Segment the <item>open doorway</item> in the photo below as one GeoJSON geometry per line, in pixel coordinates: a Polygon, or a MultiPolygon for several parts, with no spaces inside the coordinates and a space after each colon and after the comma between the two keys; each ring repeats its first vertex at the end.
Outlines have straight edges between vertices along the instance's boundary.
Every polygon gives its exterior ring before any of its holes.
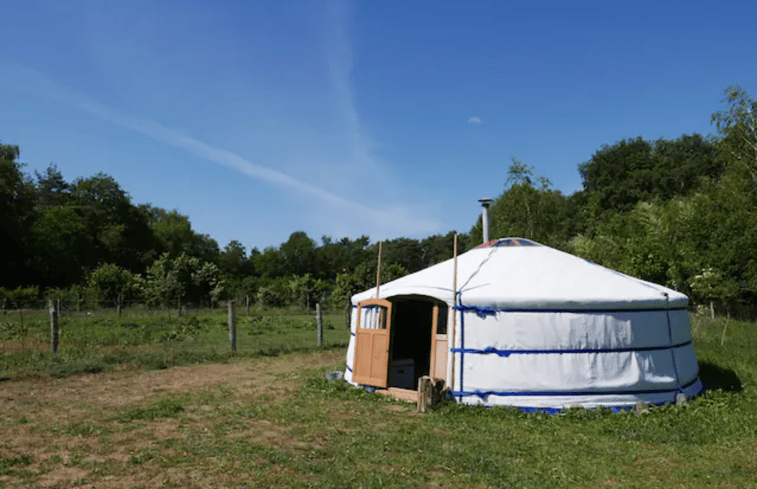
{"type": "Polygon", "coordinates": [[[417,389],[417,378],[429,374],[433,317],[433,303],[426,301],[405,299],[393,301],[393,325],[391,347],[389,381],[389,386],[413,389],[417,389]]]}
{"type": "Polygon", "coordinates": [[[425,296],[405,296],[387,299],[367,299],[358,305],[358,322],[357,326],[353,380],[360,384],[392,389],[417,390],[418,379],[427,375],[439,379],[446,379],[447,353],[446,325],[447,321],[447,306],[444,302],[425,296]]]}
{"type": "Polygon", "coordinates": [[[435,364],[444,363],[444,373],[446,374],[446,304],[426,297],[393,298],[393,319],[389,372],[389,386],[417,390],[418,380],[421,376],[446,377],[437,375],[439,369],[435,372],[435,364]],[[443,348],[436,348],[437,333],[445,334],[443,348]],[[444,355],[444,360],[434,357],[444,355]]]}

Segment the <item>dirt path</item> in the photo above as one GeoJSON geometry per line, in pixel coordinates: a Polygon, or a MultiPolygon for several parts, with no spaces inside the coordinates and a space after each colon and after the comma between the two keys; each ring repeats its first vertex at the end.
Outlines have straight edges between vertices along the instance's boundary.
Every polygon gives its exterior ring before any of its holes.
{"type": "MultiPolygon", "coordinates": [[[[267,419],[233,416],[234,412],[246,409],[265,409],[286,402],[300,385],[300,376],[311,370],[343,364],[345,353],[342,349],[324,352],[287,354],[281,356],[234,360],[227,364],[205,364],[154,371],[120,371],[79,375],[61,379],[38,378],[0,382],[0,487],[157,487],[171,485],[177,487],[225,487],[237,485],[224,480],[228,475],[225,468],[203,468],[203,458],[197,459],[190,470],[167,460],[178,451],[165,446],[175,443],[190,457],[197,457],[187,448],[197,436],[209,445],[225,443],[213,433],[222,426],[234,431],[230,436],[242,437],[264,446],[278,446],[286,450],[317,446],[317,442],[301,441],[302,436],[291,434],[297,421],[280,425],[267,419]],[[160,401],[181,399],[182,419],[170,416],[133,423],[118,421],[127,413],[150,408],[160,401]]],[[[236,475],[243,479],[250,474],[236,475]]]]}
{"type": "Polygon", "coordinates": [[[253,390],[262,388],[289,387],[299,371],[325,367],[336,364],[345,357],[342,350],[313,353],[295,353],[282,356],[235,360],[227,364],[212,364],[177,367],[155,371],[121,371],[79,375],[61,379],[36,379],[0,382],[0,412],[6,415],[23,407],[68,404],[85,404],[91,407],[126,407],[149,400],[153,397],[212,389],[222,385],[253,390]]]}

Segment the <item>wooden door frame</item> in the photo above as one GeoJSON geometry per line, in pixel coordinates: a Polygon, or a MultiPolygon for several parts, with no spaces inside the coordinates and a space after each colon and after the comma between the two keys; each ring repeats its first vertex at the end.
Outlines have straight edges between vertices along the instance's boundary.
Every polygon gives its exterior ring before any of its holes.
{"type": "Polygon", "coordinates": [[[446,312],[448,309],[448,305],[442,301],[436,300],[433,303],[433,316],[432,323],[431,346],[429,372],[429,377],[436,378],[435,374],[437,369],[437,361],[442,359],[437,359],[437,341],[443,341],[447,344],[444,350],[447,354],[443,360],[444,364],[444,375],[441,379],[447,384],[446,366],[448,355],[449,344],[448,341],[448,332],[442,335],[438,333],[439,317],[442,304],[446,312]]]}

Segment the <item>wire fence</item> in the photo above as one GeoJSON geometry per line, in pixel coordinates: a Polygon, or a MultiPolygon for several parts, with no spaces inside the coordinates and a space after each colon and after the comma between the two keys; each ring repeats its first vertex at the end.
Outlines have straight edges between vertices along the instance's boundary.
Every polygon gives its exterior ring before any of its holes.
{"type": "Polygon", "coordinates": [[[180,317],[176,309],[153,308],[143,303],[131,303],[121,309],[121,316],[112,306],[94,309],[57,308],[56,302],[51,309],[39,301],[27,301],[0,312],[0,378],[13,378],[33,372],[47,373],[53,376],[84,372],[95,372],[125,364],[154,368],[190,363],[223,360],[230,355],[274,355],[294,351],[308,351],[320,348],[346,347],[350,331],[344,327],[340,313],[323,314],[319,322],[317,315],[301,311],[252,309],[247,313],[245,308],[226,303],[212,308],[189,307],[183,310],[180,317]]]}
{"type": "MultiPolygon", "coordinates": [[[[72,316],[146,315],[172,315],[176,316],[214,314],[226,314],[229,302],[234,302],[238,314],[248,315],[252,314],[265,315],[286,313],[291,314],[301,313],[307,315],[315,315],[316,309],[316,304],[312,304],[310,308],[299,306],[293,306],[282,308],[267,308],[251,302],[241,301],[224,301],[215,303],[211,305],[202,305],[179,303],[164,305],[158,305],[141,301],[109,301],[85,302],[70,300],[52,300],[59,315],[72,316]]],[[[50,300],[46,299],[16,300],[8,299],[0,302],[0,316],[41,316],[49,314],[50,300]]],[[[330,311],[326,305],[320,307],[326,312],[330,311]]]]}

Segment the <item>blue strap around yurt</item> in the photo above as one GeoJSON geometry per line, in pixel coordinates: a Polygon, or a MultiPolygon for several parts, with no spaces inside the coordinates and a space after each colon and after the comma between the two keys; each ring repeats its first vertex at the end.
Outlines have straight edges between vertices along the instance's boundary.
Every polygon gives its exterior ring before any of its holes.
{"type": "MultiPolygon", "coordinates": [[[[460,359],[459,365],[460,371],[460,383],[459,387],[460,391],[463,391],[464,370],[463,367],[464,359],[465,339],[464,314],[460,313],[460,324],[461,346],[460,359]]],[[[461,302],[461,292],[457,292],[456,296],[459,302],[461,302]]],[[[462,305],[458,304],[453,307],[453,309],[461,310],[462,305]]],[[[462,402],[462,394],[457,401],[462,402]]],[[[454,346],[454,337],[451,342],[454,346]]]]}
{"type": "MultiPolygon", "coordinates": [[[[642,309],[562,309],[552,308],[548,309],[542,308],[501,308],[478,306],[456,305],[454,309],[465,312],[472,312],[481,317],[493,315],[500,312],[509,313],[578,313],[582,314],[601,313],[622,313],[637,312],[642,309]]],[[[687,307],[679,307],[673,308],[668,307],[664,308],[646,308],[642,311],[649,312],[666,312],[678,310],[688,310],[687,307]]]]}
{"type": "MultiPolygon", "coordinates": [[[[676,360],[674,347],[671,346],[670,353],[671,354],[673,367],[676,379],[677,388],[678,392],[683,393],[684,389],[681,385],[680,381],[680,377],[678,372],[676,360]]],[[[666,303],[668,307],[666,312],[668,333],[669,333],[669,339],[672,346],[673,340],[672,329],[671,325],[670,314],[670,305],[668,293],[664,293],[666,299],[666,303]]]]}
{"type": "MultiPolygon", "coordinates": [[[[672,388],[648,389],[633,390],[595,391],[485,391],[477,390],[471,391],[457,390],[450,393],[452,395],[461,398],[465,396],[475,396],[482,398],[492,395],[506,397],[535,397],[552,396],[556,397],[577,396],[595,396],[618,395],[633,395],[656,394],[673,393],[678,391],[679,387],[671,389],[672,388]]],[[[685,389],[695,384],[700,379],[696,376],[693,380],[680,388],[685,389]]]]}
{"type": "Polygon", "coordinates": [[[493,347],[488,347],[484,349],[475,349],[451,348],[450,351],[457,353],[482,354],[495,354],[501,357],[507,357],[513,354],[572,354],[595,353],[608,353],[639,352],[667,350],[673,348],[678,348],[691,345],[693,341],[689,340],[681,343],[670,346],[642,347],[626,348],[568,349],[530,350],[500,350],[493,347]]]}
{"type": "MultiPolygon", "coordinates": [[[[694,383],[699,378],[697,377],[685,386],[681,385],[675,357],[675,349],[693,344],[691,340],[674,345],[673,341],[670,314],[671,309],[668,295],[665,294],[667,308],[653,310],[666,312],[670,346],[610,349],[554,350],[500,350],[490,347],[482,350],[465,348],[465,314],[460,314],[460,332],[461,344],[459,348],[450,348],[451,353],[460,353],[459,371],[460,381],[459,390],[449,393],[461,402],[463,396],[476,395],[478,391],[468,392],[464,390],[464,357],[466,353],[475,354],[496,354],[502,357],[506,357],[512,354],[555,354],[578,353],[632,352],[670,350],[672,357],[674,372],[676,379],[676,387],[673,391],[684,392],[685,388],[694,383]]],[[[474,312],[478,317],[483,317],[501,312],[535,312],[542,313],[547,312],[562,313],[606,313],[631,312],[636,310],[621,311],[617,310],[550,310],[497,308],[461,305],[461,293],[457,292],[453,309],[463,312],[474,312]]],[[[490,392],[484,394],[505,395],[599,395],[596,393],[529,393],[504,393],[490,392]]],[[[670,388],[661,390],[641,391],[626,391],[625,394],[636,394],[671,392],[670,388]]],[[[687,310],[683,306],[672,310],[687,310]]],[[[601,394],[612,394],[612,392],[605,392],[601,394]]]]}

